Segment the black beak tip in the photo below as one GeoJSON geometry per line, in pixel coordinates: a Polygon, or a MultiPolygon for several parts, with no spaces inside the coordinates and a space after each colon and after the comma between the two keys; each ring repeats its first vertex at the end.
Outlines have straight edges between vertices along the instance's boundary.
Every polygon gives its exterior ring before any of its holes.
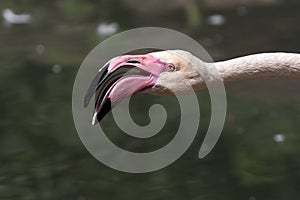
{"type": "Polygon", "coordinates": [[[96,75],[92,81],[85,95],[83,103],[84,108],[86,108],[88,105],[91,99],[96,92],[102,80],[106,77],[108,72],[108,68],[110,63],[108,62],[105,66],[101,68],[101,69],[96,75]]]}
{"type": "Polygon", "coordinates": [[[104,103],[100,110],[98,111],[97,112],[98,108],[95,108],[94,116],[92,122],[93,125],[97,124],[97,122],[101,122],[104,117],[106,116],[106,114],[110,112],[112,108],[111,106],[111,102],[109,98],[107,98],[104,103]]]}

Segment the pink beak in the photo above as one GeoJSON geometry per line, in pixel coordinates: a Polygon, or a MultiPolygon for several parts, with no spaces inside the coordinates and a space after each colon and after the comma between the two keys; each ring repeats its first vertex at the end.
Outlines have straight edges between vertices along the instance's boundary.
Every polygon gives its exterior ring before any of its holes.
{"type": "Polygon", "coordinates": [[[84,108],[89,104],[90,100],[96,92],[96,100],[94,113],[92,123],[94,125],[102,120],[105,115],[114,107],[119,104],[122,100],[153,86],[154,86],[158,77],[162,72],[166,71],[167,64],[162,62],[150,54],[144,55],[126,55],[117,57],[112,59],[101,68],[92,82],[85,96],[84,101],[84,108]]]}

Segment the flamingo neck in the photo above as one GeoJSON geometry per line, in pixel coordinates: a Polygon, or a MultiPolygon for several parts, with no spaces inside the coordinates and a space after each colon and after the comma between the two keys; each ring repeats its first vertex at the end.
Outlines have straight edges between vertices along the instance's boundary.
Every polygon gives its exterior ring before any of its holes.
{"type": "Polygon", "coordinates": [[[225,61],[213,63],[217,69],[221,77],[225,83],[230,82],[259,78],[265,78],[269,77],[280,78],[300,78],[300,54],[292,53],[261,53],[237,58],[225,61]]]}

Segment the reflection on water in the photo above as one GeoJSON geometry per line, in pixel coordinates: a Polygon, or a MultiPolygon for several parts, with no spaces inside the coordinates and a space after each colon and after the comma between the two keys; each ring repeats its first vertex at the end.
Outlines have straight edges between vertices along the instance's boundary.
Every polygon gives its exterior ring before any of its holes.
{"type": "MultiPolygon", "coordinates": [[[[11,9],[10,15],[17,19],[23,13],[31,16],[29,25],[12,23],[10,27],[4,25],[8,18],[3,15],[0,30],[1,46],[0,57],[1,69],[0,74],[1,90],[0,97],[2,106],[0,125],[0,199],[7,199],[208,199],[298,199],[300,195],[299,187],[300,183],[300,131],[299,81],[270,80],[248,81],[227,86],[228,104],[228,114],[226,124],[221,138],[209,156],[202,160],[198,159],[197,154],[208,125],[210,114],[210,103],[207,91],[198,93],[201,106],[201,118],[200,129],[196,140],[186,154],[171,166],[156,172],[137,175],[118,172],[104,166],[93,158],[83,146],[78,137],[72,121],[71,104],[71,95],[74,78],[82,60],[99,41],[97,30],[99,24],[111,25],[116,22],[120,27],[105,27],[105,34],[138,26],[165,26],[187,33],[202,43],[214,58],[218,60],[261,51],[288,51],[299,52],[299,40],[300,29],[298,25],[300,19],[299,4],[286,3],[280,6],[252,7],[242,6],[216,10],[200,9],[204,18],[215,16],[219,26],[210,26],[204,21],[201,27],[188,27],[184,18],[184,10],[170,11],[166,14],[143,17],[140,12],[135,13],[126,6],[115,1],[29,1],[18,3],[11,1],[0,2],[0,10],[11,9]],[[225,19],[227,23],[219,23],[225,19]]],[[[160,147],[170,140],[178,122],[178,111],[176,101],[173,97],[160,98],[147,96],[144,108],[136,107],[134,101],[145,100],[144,95],[138,95],[132,102],[133,118],[140,124],[147,124],[149,120],[145,114],[152,103],[160,102],[166,106],[170,118],[163,132],[151,140],[144,142],[132,140],[115,127],[110,114],[101,124],[109,131],[111,140],[125,148],[139,152],[160,147]]]]}

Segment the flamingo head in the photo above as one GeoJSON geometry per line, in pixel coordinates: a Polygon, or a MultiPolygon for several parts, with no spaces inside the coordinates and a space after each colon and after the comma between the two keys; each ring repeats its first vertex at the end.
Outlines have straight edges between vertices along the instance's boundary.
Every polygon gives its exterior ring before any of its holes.
{"type": "Polygon", "coordinates": [[[92,124],[95,124],[103,119],[104,116],[114,107],[119,104],[122,100],[140,92],[145,92],[157,95],[170,95],[174,92],[179,92],[184,91],[188,86],[190,89],[190,82],[184,81],[186,80],[191,81],[197,72],[193,69],[192,65],[188,60],[194,56],[186,51],[178,50],[169,50],[139,55],[125,55],[116,57],[107,62],[99,71],[92,82],[86,94],[84,101],[84,106],[86,107],[93,96],[96,92],[96,101],[92,124]]]}

